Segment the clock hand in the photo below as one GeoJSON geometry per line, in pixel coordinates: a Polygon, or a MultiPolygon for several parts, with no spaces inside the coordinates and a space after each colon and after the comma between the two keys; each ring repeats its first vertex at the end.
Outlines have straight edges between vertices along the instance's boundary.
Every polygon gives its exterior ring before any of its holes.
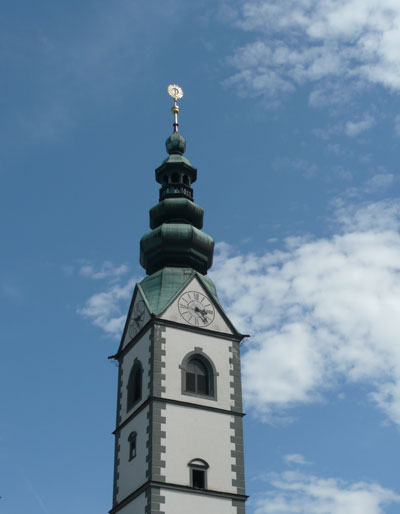
{"type": "Polygon", "coordinates": [[[142,319],[143,315],[141,314],[137,315],[135,318],[134,316],[134,320],[139,327],[139,325],[142,319]]]}
{"type": "Polygon", "coordinates": [[[204,315],[205,310],[203,309],[201,309],[197,306],[195,306],[194,311],[199,313],[203,321],[203,322],[207,322],[207,319],[205,313],[204,315]]]}

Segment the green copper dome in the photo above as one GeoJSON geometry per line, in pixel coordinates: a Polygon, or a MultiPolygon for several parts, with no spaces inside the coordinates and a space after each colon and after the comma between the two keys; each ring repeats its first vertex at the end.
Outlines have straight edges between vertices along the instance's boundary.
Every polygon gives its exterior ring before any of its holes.
{"type": "Polygon", "coordinates": [[[180,197],[176,198],[168,198],[163,200],[150,209],[150,228],[155,229],[164,222],[187,223],[194,225],[197,229],[202,229],[203,225],[203,218],[204,212],[202,208],[189,199],[180,197]]]}
{"type": "Polygon", "coordinates": [[[167,266],[190,267],[205,275],[212,263],[214,243],[213,239],[208,235],[189,224],[163,223],[161,226],[141,238],[141,250],[140,263],[146,270],[149,275],[167,266]]]}
{"type": "Polygon", "coordinates": [[[177,132],[174,132],[173,134],[168,137],[165,144],[166,144],[166,149],[169,155],[170,154],[181,154],[185,153],[186,147],[186,141],[184,137],[177,132]]]}
{"type": "Polygon", "coordinates": [[[186,148],[186,140],[178,132],[174,132],[166,141],[166,148],[169,155],[155,172],[157,182],[161,184],[159,202],[150,211],[150,227],[152,231],[143,236],[140,243],[140,262],[146,271],[150,275],[166,267],[190,268],[204,275],[211,266],[213,258],[214,242],[211,236],[201,231],[203,224],[203,209],[193,202],[193,190],[191,186],[197,180],[197,171],[183,154],[186,148]]]}

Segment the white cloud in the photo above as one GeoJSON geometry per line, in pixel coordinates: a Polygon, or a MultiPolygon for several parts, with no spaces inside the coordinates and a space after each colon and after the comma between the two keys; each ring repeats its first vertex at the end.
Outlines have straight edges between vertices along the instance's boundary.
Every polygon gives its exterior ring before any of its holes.
{"type": "Polygon", "coordinates": [[[116,284],[109,286],[107,290],[93,295],[85,302],[84,306],[78,309],[78,313],[91,321],[94,325],[99,327],[104,330],[107,334],[118,338],[121,336],[127,313],[127,309],[128,303],[132,295],[134,285],[136,281],[131,279],[124,285],[116,284]]]}
{"type": "Polygon", "coordinates": [[[369,115],[365,115],[363,118],[357,121],[350,121],[346,122],[345,127],[345,134],[351,137],[357,136],[373,127],[374,123],[374,119],[369,115]]]}
{"type": "Polygon", "coordinates": [[[129,267],[124,264],[116,266],[109,261],[105,261],[100,267],[96,269],[94,265],[90,263],[86,263],[81,266],[79,272],[82,276],[90,278],[96,280],[108,278],[117,278],[129,271],[129,267]]]}
{"type": "Polygon", "coordinates": [[[396,0],[249,0],[236,3],[236,16],[227,20],[241,29],[255,34],[255,40],[237,49],[230,60],[236,71],[227,82],[237,86],[242,93],[273,97],[284,92],[291,92],[301,84],[312,84],[314,89],[310,97],[310,104],[315,105],[346,100],[354,89],[358,90],[368,85],[378,84],[394,91],[400,90],[400,3],[396,0]]]}
{"type": "Polygon", "coordinates": [[[237,254],[226,245],[220,245],[212,273],[222,300],[232,318],[243,332],[248,332],[253,336],[246,344],[243,359],[244,391],[248,406],[267,419],[295,405],[319,400],[326,390],[335,386],[339,378],[351,383],[366,383],[370,388],[371,398],[393,422],[400,424],[400,317],[400,204],[395,202],[372,203],[361,208],[350,207],[338,201],[336,208],[340,230],[329,238],[313,239],[292,238],[287,240],[285,250],[260,254],[237,254]]]}
{"type": "Polygon", "coordinates": [[[393,491],[383,488],[379,484],[362,482],[350,483],[334,478],[325,478],[294,472],[287,471],[280,474],[273,474],[266,478],[272,490],[255,498],[255,514],[383,514],[383,506],[395,503],[400,503],[400,496],[393,491]]]}
{"type": "Polygon", "coordinates": [[[306,465],[310,464],[310,462],[306,460],[304,456],[300,454],[286,454],[283,459],[288,464],[306,465]]]}
{"type": "Polygon", "coordinates": [[[366,194],[372,194],[385,191],[397,180],[394,174],[386,172],[382,167],[382,171],[379,172],[372,176],[363,184],[359,187],[351,186],[345,190],[342,196],[353,200],[357,198],[360,199],[365,198],[366,194]]]}
{"type": "Polygon", "coordinates": [[[384,172],[375,175],[370,178],[366,183],[364,190],[368,193],[373,193],[377,191],[385,189],[392,185],[395,180],[395,176],[392,174],[384,172]]]}

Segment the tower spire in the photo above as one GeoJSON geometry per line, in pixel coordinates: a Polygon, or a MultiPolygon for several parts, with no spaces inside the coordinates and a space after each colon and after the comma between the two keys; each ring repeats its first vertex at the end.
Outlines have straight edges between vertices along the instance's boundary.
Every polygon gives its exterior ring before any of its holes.
{"type": "Polygon", "coordinates": [[[159,194],[159,203],[150,210],[150,227],[152,231],[144,235],[141,240],[141,250],[140,261],[142,265],[150,275],[166,267],[181,268],[190,268],[205,275],[212,264],[213,256],[214,242],[212,238],[201,230],[203,225],[203,209],[194,203],[192,186],[197,178],[197,170],[184,155],[186,148],[186,140],[178,131],[178,119],[179,107],[176,101],[184,96],[182,89],[176,85],[169,85],[168,92],[174,100],[174,105],[171,110],[174,115],[173,132],[166,140],[166,150],[169,155],[155,171],[156,180],[161,186],[159,194]]]}
{"type": "Polygon", "coordinates": [[[169,85],[167,90],[169,95],[174,99],[174,105],[171,109],[172,112],[174,116],[174,121],[173,126],[174,128],[173,133],[178,132],[178,126],[179,128],[178,119],[178,114],[180,111],[180,109],[177,103],[178,100],[183,97],[183,90],[178,85],[174,84],[170,85],[169,85]]]}

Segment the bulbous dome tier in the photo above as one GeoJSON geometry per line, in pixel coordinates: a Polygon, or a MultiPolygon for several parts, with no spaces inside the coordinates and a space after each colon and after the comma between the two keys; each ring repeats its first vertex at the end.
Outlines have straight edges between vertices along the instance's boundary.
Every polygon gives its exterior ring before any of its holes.
{"type": "Polygon", "coordinates": [[[192,184],[197,180],[197,171],[183,154],[186,148],[186,140],[178,132],[174,132],[166,141],[166,147],[169,155],[155,171],[156,180],[161,186],[160,190],[159,203],[150,209],[150,226],[153,230],[142,237],[140,244],[140,262],[146,271],[150,275],[166,267],[177,268],[190,268],[204,275],[211,266],[213,259],[214,242],[211,236],[202,231],[204,210],[193,202],[193,193],[192,184]]]}
{"type": "Polygon", "coordinates": [[[184,137],[178,132],[174,132],[173,134],[168,137],[165,143],[168,154],[181,154],[185,153],[186,149],[186,141],[184,137]]]}
{"type": "Polygon", "coordinates": [[[140,263],[146,270],[147,274],[152,274],[167,266],[174,267],[189,267],[203,274],[211,267],[213,258],[214,242],[212,237],[189,224],[181,223],[163,223],[161,226],[143,236],[140,243],[140,263]]]}
{"type": "Polygon", "coordinates": [[[168,198],[160,202],[150,209],[150,228],[154,229],[161,225],[163,222],[188,223],[193,225],[200,230],[203,226],[203,216],[204,212],[202,208],[189,199],[180,197],[178,198],[168,198]]]}

